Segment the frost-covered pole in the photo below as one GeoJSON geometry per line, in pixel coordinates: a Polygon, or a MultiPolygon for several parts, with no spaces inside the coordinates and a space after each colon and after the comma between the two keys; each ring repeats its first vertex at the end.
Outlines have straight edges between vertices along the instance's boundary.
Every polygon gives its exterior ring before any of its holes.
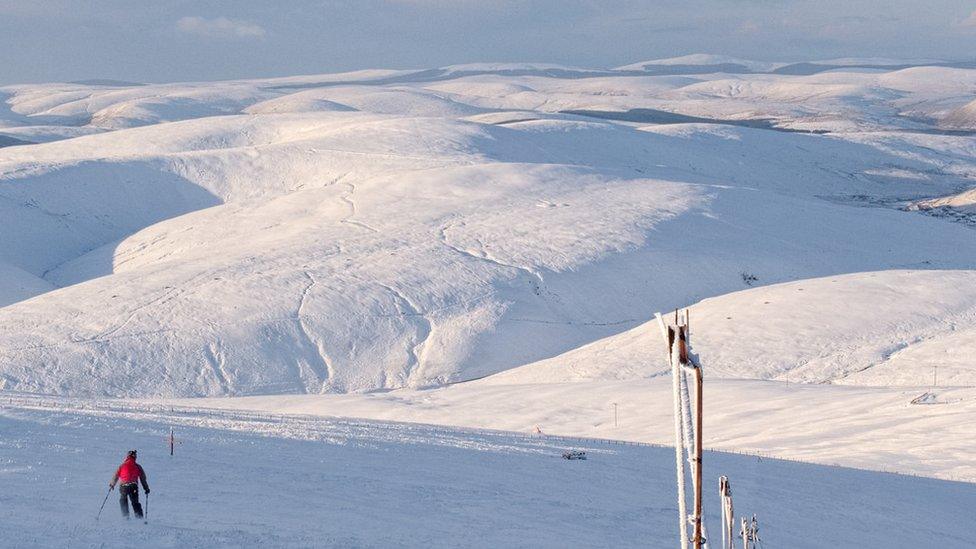
{"type": "Polygon", "coordinates": [[[734,549],[733,525],[734,521],[734,512],[730,482],[726,476],[721,476],[719,480],[720,495],[722,508],[722,549],[734,549]]]}
{"type": "MultiPolygon", "coordinates": [[[[677,361],[682,371],[682,396],[683,425],[689,458],[693,471],[693,483],[695,510],[692,519],[694,527],[693,541],[695,549],[707,548],[707,533],[705,529],[702,505],[703,416],[703,379],[701,366],[693,359],[690,351],[689,312],[685,309],[682,322],[677,325],[677,340],[674,345],[677,361]],[[692,431],[690,402],[685,371],[691,371],[695,381],[695,421],[692,431]]],[[[674,318],[678,321],[677,310],[674,318]]]]}
{"type": "MultiPolygon", "coordinates": [[[[687,332],[683,332],[677,311],[675,311],[675,327],[678,332],[677,337],[673,344],[673,361],[679,365],[679,377],[683,438],[689,467],[694,469],[695,444],[696,436],[692,422],[692,415],[691,400],[689,394],[687,373],[689,369],[688,362],[687,332]]],[[[694,475],[691,481],[695,482],[694,475]]]]}
{"type": "MultiPolygon", "coordinates": [[[[692,421],[692,413],[691,400],[689,394],[687,373],[689,369],[681,362],[680,355],[674,359],[679,368],[679,377],[681,410],[683,438],[688,462],[690,468],[694,468],[695,443],[696,435],[692,421]]],[[[676,348],[676,354],[681,353],[676,348]]]]}
{"type": "Polygon", "coordinates": [[[741,532],[743,547],[743,549],[755,549],[758,543],[762,543],[758,535],[758,521],[756,516],[754,514],[750,523],[746,518],[741,518],[741,532]]]}
{"type": "Polygon", "coordinates": [[[695,377],[696,393],[695,403],[696,405],[695,442],[694,465],[694,478],[695,482],[694,491],[695,503],[694,518],[695,538],[694,536],[695,549],[701,549],[704,543],[703,526],[702,485],[702,461],[703,445],[702,441],[703,423],[702,405],[703,395],[703,382],[701,368],[696,367],[692,369],[695,377]]]}
{"type": "Polygon", "coordinates": [[[662,334],[668,346],[668,361],[671,366],[672,372],[675,448],[677,486],[680,544],[680,549],[688,549],[687,519],[686,498],[685,494],[684,449],[682,414],[681,388],[680,377],[682,373],[680,367],[674,356],[674,330],[666,325],[660,313],[656,315],[662,334]]]}

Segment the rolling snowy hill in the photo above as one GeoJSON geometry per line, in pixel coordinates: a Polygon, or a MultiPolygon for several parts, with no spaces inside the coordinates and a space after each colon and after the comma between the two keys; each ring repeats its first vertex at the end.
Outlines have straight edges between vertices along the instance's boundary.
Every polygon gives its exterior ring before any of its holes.
{"type": "MultiPolygon", "coordinates": [[[[966,191],[976,173],[976,147],[968,136],[904,132],[921,126],[899,115],[910,96],[915,109],[957,100],[976,72],[931,66],[884,72],[833,72],[809,76],[757,75],[634,76],[567,67],[482,65],[429,71],[370,71],[341,75],[211,83],[122,86],[57,84],[6,87],[5,131],[21,136],[44,135],[46,143],[0,149],[0,274],[5,282],[0,313],[0,384],[7,389],[76,395],[181,396],[340,392],[430,386],[482,377],[560,354],[646,323],[652,314],[755,285],[886,269],[972,269],[976,263],[976,238],[965,225],[898,210],[903,204],[966,191]],[[662,124],[608,120],[600,112],[654,108],[717,119],[712,123],[662,124]],[[777,126],[844,131],[814,136],[722,124],[721,118],[773,118],[777,126]],[[77,136],[51,141],[50,127],[78,128],[77,136]],[[590,111],[596,118],[559,113],[590,111]]],[[[763,365],[738,364],[736,375],[768,377],[763,365]]]]}

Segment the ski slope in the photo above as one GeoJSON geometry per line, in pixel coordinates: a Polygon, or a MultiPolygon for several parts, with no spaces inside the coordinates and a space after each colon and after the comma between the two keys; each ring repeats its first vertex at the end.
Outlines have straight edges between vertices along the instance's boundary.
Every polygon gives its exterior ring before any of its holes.
{"type": "MultiPolygon", "coordinates": [[[[976,446],[970,435],[976,392],[973,388],[901,388],[833,386],[705,377],[704,440],[705,448],[864,469],[971,482],[976,482],[976,466],[971,458],[976,446]]],[[[489,384],[472,382],[434,390],[405,389],[366,395],[284,395],[212,399],[192,399],[169,401],[186,406],[206,405],[222,409],[311,414],[328,417],[352,417],[495,429],[531,433],[537,428],[548,434],[608,438],[673,445],[672,392],[669,379],[664,378],[564,383],[489,384]]]]}
{"type": "MultiPolygon", "coordinates": [[[[98,410],[98,403],[42,402],[0,406],[2,503],[0,517],[5,543],[13,547],[239,547],[243,546],[464,547],[673,547],[677,542],[672,450],[405,424],[243,414],[239,415],[133,407],[125,411],[98,410]],[[147,524],[121,521],[114,492],[97,523],[95,517],[112,472],[126,449],[137,447],[151,487],[147,524]],[[181,443],[171,459],[163,439],[172,425],[181,443]],[[558,456],[567,448],[586,450],[587,461],[566,461],[558,456]],[[43,403],[57,405],[60,409],[38,407],[43,403]]],[[[709,452],[705,457],[706,478],[729,474],[739,514],[759,513],[762,543],[771,548],[964,546],[973,544],[971,509],[976,502],[974,485],[709,452]]],[[[717,495],[709,482],[707,520],[717,526],[717,495]]]]}

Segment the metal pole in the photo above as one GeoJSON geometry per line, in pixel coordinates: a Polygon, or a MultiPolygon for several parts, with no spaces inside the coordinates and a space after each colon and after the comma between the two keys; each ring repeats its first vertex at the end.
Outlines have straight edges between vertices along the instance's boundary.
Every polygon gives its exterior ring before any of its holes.
{"type": "Polygon", "coordinates": [[[111,493],[114,488],[115,487],[110,487],[101,505],[97,515],[96,517],[96,521],[100,520],[100,515],[107,501],[108,497],[111,493]]]}
{"type": "Polygon", "coordinates": [[[676,463],[677,491],[679,522],[680,549],[688,549],[687,515],[685,493],[684,448],[680,391],[680,365],[676,359],[674,351],[675,336],[674,329],[666,324],[659,312],[656,316],[663,336],[666,340],[668,351],[668,360],[672,370],[672,377],[674,408],[675,457],[676,463]]]}
{"type": "Polygon", "coordinates": [[[726,476],[720,476],[719,483],[722,507],[722,549],[734,549],[734,535],[733,531],[734,519],[734,510],[730,482],[726,476]]]}
{"type": "Polygon", "coordinates": [[[701,368],[696,366],[693,370],[695,375],[696,389],[696,426],[695,449],[695,477],[696,481],[695,488],[695,549],[701,549],[703,543],[702,526],[703,521],[702,496],[702,470],[703,438],[702,434],[703,422],[702,404],[703,396],[703,382],[701,368]]]}
{"type": "Polygon", "coordinates": [[[728,549],[726,532],[727,528],[727,515],[726,492],[726,487],[727,477],[722,476],[719,478],[720,498],[722,509],[721,508],[722,526],[722,549],[728,549]]]}
{"type": "Polygon", "coordinates": [[[616,428],[618,424],[617,419],[617,403],[613,403],[613,409],[614,427],[616,428]]]}
{"type": "Polygon", "coordinates": [[[703,425],[702,416],[703,383],[701,368],[691,362],[689,355],[687,326],[678,326],[678,343],[679,361],[682,365],[691,364],[695,379],[695,419],[693,469],[694,481],[694,534],[693,541],[695,549],[701,549],[703,544],[702,525],[703,518],[702,514],[702,462],[703,440],[702,431],[703,425]]]}

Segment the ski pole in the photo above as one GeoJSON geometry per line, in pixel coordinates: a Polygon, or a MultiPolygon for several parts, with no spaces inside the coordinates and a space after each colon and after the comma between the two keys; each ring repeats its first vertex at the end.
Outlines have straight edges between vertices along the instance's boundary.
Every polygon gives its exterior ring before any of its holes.
{"type": "Polygon", "coordinates": [[[98,521],[100,517],[100,515],[107,501],[108,497],[114,488],[111,485],[108,491],[96,517],[96,521],[98,521]]]}
{"type": "Polygon", "coordinates": [[[144,518],[144,522],[148,524],[148,520],[149,500],[149,493],[146,493],[146,504],[144,518]]]}

